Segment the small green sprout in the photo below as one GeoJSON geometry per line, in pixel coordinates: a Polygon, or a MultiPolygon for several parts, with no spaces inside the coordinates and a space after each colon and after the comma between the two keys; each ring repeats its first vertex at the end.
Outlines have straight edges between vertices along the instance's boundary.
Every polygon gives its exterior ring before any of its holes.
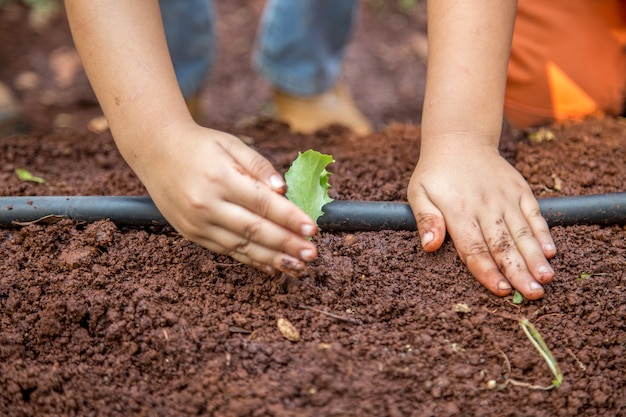
{"type": "Polygon", "coordinates": [[[584,272],[577,278],[578,283],[583,281],[591,276],[591,274],[584,272]]]}
{"type": "Polygon", "coordinates": [[[299,207],[306,213],[316,222],[319,217],[323,215],[322,207],[334,200],[328,195],[330,173],[325,169],[327,165],[334,162],[333,157],[313,150],[308,150],[298,155],[285,175],[285,180],[287,184],[287,190],[286,194],[287,198],[299,207]]]}
{"type": "Polygon", "coordinates": [[[405,13],[408,13],[412,11],[417,6],[418,2],[418,0],[397,0],[398,5],[401,10],[405,13]]]}
{"type": "Polygon", "coordinates": [[[43,184],[46,182],[44,178],[36,176],[35,176],[27,170],[20,168],[16,168],[15,172],[19,179],[23,181],[33,182],[41,184],[43,184]]]}
{"type": "Polygon", "coordinates": [[[512,302],[517,305],[522,304],[524,299],[522,294],[518,291],[516,290],[513,295],[512,302]]]}
{"type": "Polygon", "coordinates": [[[552,387],[558,388],[561,384],[563,380],[563,375],[554,357],[538,331],[528,319],[522,318],[519,323],[527,337],[543,358],[544,358],[555,378],[552,382],[552,387]]]}

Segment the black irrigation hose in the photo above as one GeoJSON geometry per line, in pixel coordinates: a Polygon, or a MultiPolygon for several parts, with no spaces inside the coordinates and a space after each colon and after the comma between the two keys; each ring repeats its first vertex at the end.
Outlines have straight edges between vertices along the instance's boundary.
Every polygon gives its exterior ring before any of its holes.
{"type": "MultiPolygon", "coordinates": [[[[12,227],[57,217],[63,217],[88,222],[104,219],[109,219],[120,226],[139,227],[167,225],[166,221],[157,209],[149,197],[113,196],[53,196],[49,197],[27,196],[0,197],[0,227],[12,227]]],[[[324,206],[324,214],[317,222],[324,231],[368,231],[391,230],[416,230],[415,219],[408,203],[390,202],[336,201],[324,206]]],[[[539,200],[541,211],[550,226],[585,224],[609,225],[614,224],[626,224],[626,192],[596,195],[544,198],[539,200]]]]}
{"type": "MultiPolygon", "coordinates": [[[[323,208],[325,213],[317,222],[323,230],[342,231],[412,230],[416,230],[416,222],[408,203],[334,201],[323,208]]],[[[538,199],[542,215],[550,226],[564,226],[580,224],[597,224],[601,225],[620,224],[626,224],[626,192],[606,194],[566,197],[557,197],[538,199]]]]}

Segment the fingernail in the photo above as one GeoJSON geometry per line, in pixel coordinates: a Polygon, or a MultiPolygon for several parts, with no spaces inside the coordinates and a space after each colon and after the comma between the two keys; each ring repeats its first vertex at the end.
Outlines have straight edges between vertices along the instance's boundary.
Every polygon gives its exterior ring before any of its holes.
{"type": "Polygon", "coordinates": [[[540,291],[538,290],[543,290],[543,286],[537,282],[535,281],[534,281],[529,284],[529,288],[531,292],[540,291]]]}
{"type": "Polygon", "coordinates": [[[272,175],[269,180],[270,184],[270,186],[274,189],[279,190],[285,187],[285,183],[283,179],[280,175],[272,175]]]}
{"type": "Polygon", "coordinates": [[[430,231],[429,231],[425,233],[424,234],[422,237],[422,246],[425,246],[434,240],[434,233],[430,231]]]}
{"type": "Polygon", "coordinates": [[[501,281],[497,284],[497,288],[500,290],[507,290],[507,291],[512,289],[510,285],[507,281],[501,281]]]}
{"type": "Polygon", "coordinates": [[[301,229],[302,236],[311,237],[315,235],[316,227],[310,224],[304,224],[301,229]]]}
{"type": "Polygon", "coordinates": [[[538,270],[537,270],[539,274],[540,275],[542,276],[546,274],[554,273],[553,269],[550,267],[546,265],[543,265],[539,266],[538,270]]]}
{"type": "Polygon", "coordinates": [[[550,243],[548,244],[543,245],[543,250],[547,252],[552,252],[556,250],[555,245],[550,243]]]}
{"type": "Polygon", "coordinates": [[[301,251],[300,252],[300,258],[305,261],[310,261],[314,259],[315,257],[315,251],[312,249],[305,249],[301,251]]]}

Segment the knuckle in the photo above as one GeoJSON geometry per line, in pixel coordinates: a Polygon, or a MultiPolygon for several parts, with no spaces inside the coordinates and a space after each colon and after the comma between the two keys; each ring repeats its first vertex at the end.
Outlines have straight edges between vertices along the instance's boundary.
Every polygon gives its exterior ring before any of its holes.
{"type": "Polygon", "coordinates": [[[537,205],[536,205],[531,209],[530,209],[527,216],[530,218],[539,218],[543,219],[543,215],[542,214],[539,206],[537,205]]]}
{"type": "Polygon", "coordinates": [[[230,246],[225,248],[223,254],[230,256],[232,258],[236,259],[242,263],[241,259],[247,258],[250,251],[250,241],[244,240],[242,240],[235,242],[230,246]]]}
{"type": "Polygon", "coordinates": [[[261,222],[253,222],[248,224],[244,227],[243,236],[248,245],[252,241],[256,241],[261,236],[262,232],[262,226],[261,222]]]}
{"type": "Polygon", "coordinates": [[[261,155],[259,154],[255,154],[251,159],[249,164],[248,165],[248,171],[254,173],[260,173],[267,169],[270,166],[268,161],[261,155]]]}
{"type": "Polygon", "coordinates": [[[202,193],[198,192],[191,191],[185,195],[185,199],[187,202],[188,206],[194,210],[203,210],[207,208],[206,199],[202,193]]]}
{"type": "Polygon", "coordinates": [[[425,231],[430,229],[439,219],[437,215],[430,213],[418,212],[415,216],[418,230],[423,230],[425,231]]]}
{"type": "Polygon", "coordinates": [[[478,261],[485,258],[491,256],[488,248],[484,242],[473,242],[464,248],[459,250],[459,255],[465,264],[466,263],[474,261],[478,261]]]}
{"type": "Polygon", "coordinates": [[[512,244],[510,240],[503,235],[495,240],[492,246],[491,252],[492,252],[494,256],[505,254],[510,252],[512,248],[512,244]]]}
{"type": "Polygon", "coordinates": [[[276,250],[279,253],[289,253],[290,248],[296,247],[299,243],[298,238],[290,237],[286,237],[288,236],[281,238],[279,241],[279,245],[276,250]]]}
{"type": "Polygon", "coordinates": [[[529,239],[533,238],[533,234],[531,229],[527,226],[522,226],[512,232],[512,236],[514,241],[519,242],[529,239]]]}
{"type": "Polygon", "coordinates": [[[299,239],[296,238],[292,239],[285,239],[281,240],[280,246],[278,251],[281,253],[289,253],[290,248],[294,247],[298,244],[298,240],[299,239]]]}
{"type": "Polygon", "coordinates": [[[250,240],[244,238],[239,240],[235,243],[234,247],[231,248],[230,252],[232,252],[240,255],[244,255],[248,256],[251,247],[251,243],[250,240]]]}
{"type": "Polygon", "coordinates": [[[257,213],[263,217],[267,217],[267,215],[269,212],[271,205],[270,198],[271,194],[264,193],[262,194],[258,194],[260,195],[256,198],[255,203],[257,213]]]}
{"type": "Polygon", "coordinates": [[[511,236],[508,230],[504,224],[504,219],[500,219],[496,222],[498,226],[497,231],[490,235],[487,239],[487,246],[491,253],[496,257],[502,254],[510,253],[513,247],[513,244],[511,236]]]}

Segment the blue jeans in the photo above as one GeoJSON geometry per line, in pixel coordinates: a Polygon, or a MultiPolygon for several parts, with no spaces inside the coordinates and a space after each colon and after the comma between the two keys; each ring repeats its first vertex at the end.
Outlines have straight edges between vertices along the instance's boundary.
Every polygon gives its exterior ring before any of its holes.
{"type": "MultiPolygon", "coordinates": [[[[253,58],[255,66],[276,88],[293,95],[306,96],[320,94],[333,86],[339,76],[345,49],[351,35],[357,6],[356,0],[268,0],[262,17],[253,58]]],[[[168,44],[181,91],[186,98],[198,92],[207,78],[216,55],[215,14],[212,0],[159,0],[168,44]]]]}

